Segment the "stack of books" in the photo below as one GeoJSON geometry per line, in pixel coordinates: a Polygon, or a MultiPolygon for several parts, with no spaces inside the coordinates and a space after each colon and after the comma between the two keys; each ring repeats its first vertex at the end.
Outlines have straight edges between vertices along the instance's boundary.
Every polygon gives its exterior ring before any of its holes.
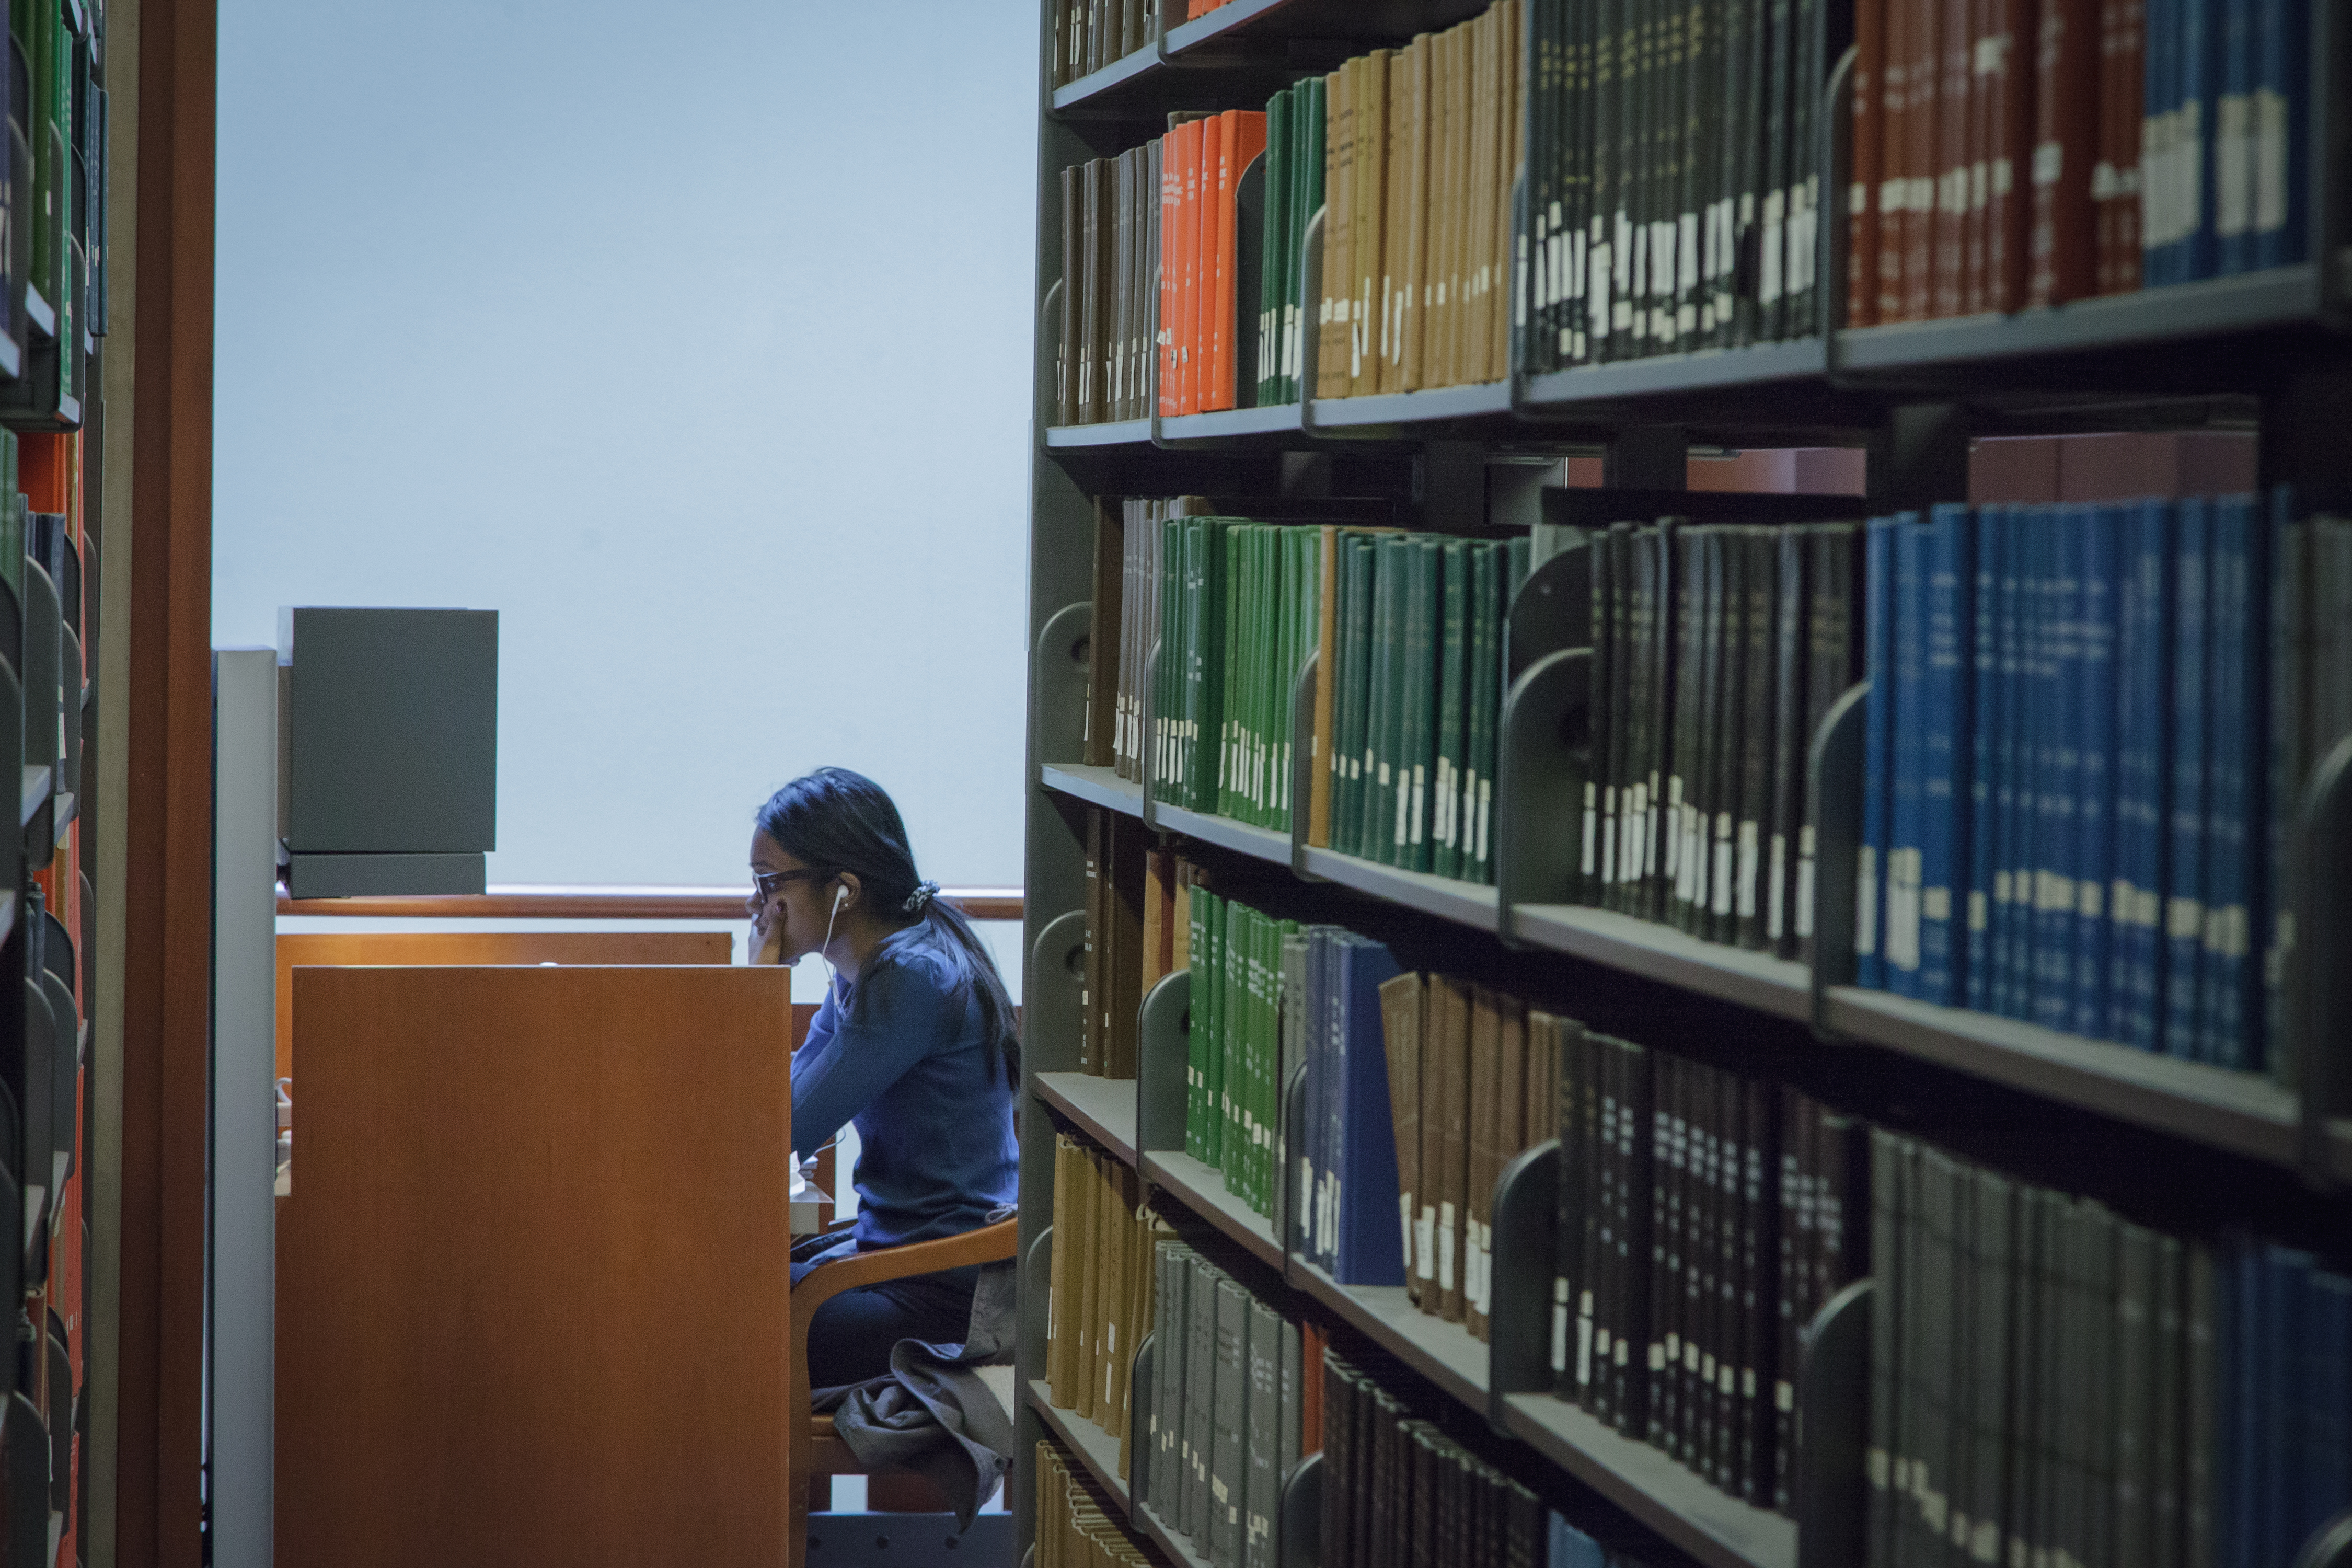
{"type": "Polygon", "coordinates": [[[1165,1230],[1145,1207],[1135,1169],[1066,1135],[1056,1139],[1053,1208],[1054,1242],[1049,1267],[1046,1373],[1050,1401],[1119,1438],[1118,1474],[1128,1476],[1132,1362],[1152,1316],[1155,1299],[1153,1238],[1165,1230]]]}

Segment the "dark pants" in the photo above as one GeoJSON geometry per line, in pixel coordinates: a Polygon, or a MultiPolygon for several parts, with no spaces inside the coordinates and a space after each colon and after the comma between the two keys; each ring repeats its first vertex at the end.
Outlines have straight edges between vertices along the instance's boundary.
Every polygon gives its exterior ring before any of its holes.
{"type": "MultiPolygon", "coordinates": [[[[814,1389],[859,1383],[888,1374],[890,1351],[900,1339],[957,1345],[966,1340],[978,1268],[968,1268],[886,1281],[841,1292],[822,1305],[812,1319],[808,1342],[809,1385],[814,1389]]],[[[793,1247],[792,1278],[796,1285],[822,1258],[856,1249],[845,1232],[804,1238],[793,1247]]]]}

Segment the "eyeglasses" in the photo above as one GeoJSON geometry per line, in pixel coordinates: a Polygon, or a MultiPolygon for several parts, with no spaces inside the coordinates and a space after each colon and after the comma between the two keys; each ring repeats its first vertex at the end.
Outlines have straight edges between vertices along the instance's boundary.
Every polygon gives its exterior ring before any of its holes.
{"type": "Polygon", "coordinates": [[[752,877],[759,900],[763,904],[774,898],[784,885],[796,881],[823,881],[838,874],[836,870],[821,868],[763,872],[754,869],[752,877]]]}

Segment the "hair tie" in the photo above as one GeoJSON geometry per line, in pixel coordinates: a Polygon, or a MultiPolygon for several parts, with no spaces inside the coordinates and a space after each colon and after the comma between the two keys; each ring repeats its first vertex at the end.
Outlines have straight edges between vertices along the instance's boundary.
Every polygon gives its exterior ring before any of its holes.
{"type": "Polygon", "coordinates": [[[940,889],[940,885],[934,881],[925,880],[918,883],[901,906],[904,911],[912,914],[921,914],[940,889]]]}

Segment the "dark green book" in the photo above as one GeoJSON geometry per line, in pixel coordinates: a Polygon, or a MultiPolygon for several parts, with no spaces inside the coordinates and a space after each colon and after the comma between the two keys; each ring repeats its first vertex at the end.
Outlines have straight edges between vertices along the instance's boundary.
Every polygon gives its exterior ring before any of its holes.
{"type": "Polygon", "coordinates": [[[1702,703],[1704,666],[1702,647],[1705,530],[1683,528],[1673,532],[1673,720],[1665,780],[1666,805],[1665,842],[1662,876],[1668,889],[1661,916],[1685,931],[1693,928],[1693,891],[1696,866],[1693,851],[1696,775],[1695,767],[1705,715],[1702,703]]]}
{"type": "Polygon", "coordinates": [[[1368,721],[1370,740],[1367,755],[1361,853],[1369,859],[1394,865],[1396,858],[1397,787],[1396,764],[1400,749],[1402,676],[1411,546],[1405,537],[1385,536],[1376,545],[1376,579],[1368,721]]]}
{"type": "Polygon", "coordinates": [[[1804,661],[1805,697],[1800,745],[1797,749],[1799,817],[1795,851],[1791,923],[1800,959],[1811,962],[1816,846],[1810,769],[1811,746],[1832,708],[1855,679],[1854,563],[1858,529],[1852,523],[1820,524],[1808,529],[1807,599],[1809,644],[1804,661]]]}
{"type": "Polygon", "coordinates": [[[1400,793],[1398,864],[1408,869],[1424,872],[1432,868],[1428,812],[1432,765],[1435,752],[1435,700],[1437,692],[1443,541],[1418,535],[1410,542],[1408,598],[1400,708],[1402,742],[1398,759],[1400,793]]]}
{"type": "Polygon", "coordinates": [[[1990,1170],[1973,1171],[1971,1298],[1967,1316],[1970,1333],[1971,1406],[1969,1426],[1971,1536],[1967,1551],[1973,1561],[2005,1565],[2008,1560],[2007,1445],[2016,1228],[2016,1194],[2013,1184],[1990,1170]]]}
{"type": "Polygon", "coordinates": [[[1903,1480],[1907,1479],[1901,1436],[1906,1403],[1903,1375],[1908,1313],[1905,1288],[1908,1279],[1903,1171],[1907,1141],[1893,1133],[1874,1129],[1871,1134],[1872,1265],[1876,1285],[1873,1300],[1870,1395],[1865,1457],[1868,1507],[1866,1524],[1867,1561],[1874,1568],[1895,1563],[1903,1480]]]}
{"type": "Polygon", "coordinates": [[[1763,876],[1764,946],[1780,958],[1798,957],[1795,874],[1809,731],[1804,727],[1805,666],[1811,642],[1806,578],[1811,542],[1807,530],[1792,527],[1780,530],[1776,539],[1776,599],[1773,631],[1771,787],[1763,876]]]}
{"type": "Polygon", "coordinates": [[[2112,1562],[2119,1566],[2147,1564],[2153,1555],[2154,1481],[2152,1430],[2155,1412],[2158,1246],[2155,1234],[2142,1226],[2118,1221],[2117,1288],[2115,1298],[2114,1354],[2109,1380],[2114,1397],[2112,1443],[2114,1460],[2112,1562]]]}
{"type": "Polygon", "coordinates": [[[1493,543],[1474,545],[1471,563],[1473,626],[1468,706],[1469,769],[1465,794],[1465,880],[1488,884],[1494,880],[1490,835],[1501,700],[1502,585],[1503,551],[1493,543]]]}
{"type": "Polygon", "coordinates": [[[1289,143],[1292,133],[1290,104],[1297,89],[1286,88],[1275,93],[1265,109],[1266,134],[1263,247],[1258,309],[1257,363],[1253,366],[1255,405],[1265,406],[1279,401],[1279,358],[1284,300],[1289,285],[1288,182],[1292,174],[1289,143]]]}
{"type": "Polygon", "coordinates": [[[1591,628],[1592,642],[1590,736],[1591,773],[1586,788],[1581,862],[1591,901],[1600,907],[1613,907],[1615,899],[1616,734],[1622,717],[1614,699],[1612,673],[1619,650],[1614,629],[1618,603],[1612,569],[1617,545],[1610,530],[1597,530],[1591,538],[1591,628]]]}
{"type": "Polygon", "coordinates": [[[2217,1560],[2217,1494],[2219,1465],[2215,1452],[2222,1408],[2217,1331],[2221,1308],[2219,1266],[2212,1247],[2200,1242],[2189,1244],[2186,1257],[2184,1433],[2182,1515],[2183,1568],[2212,1568],[2217,1560]]]}
{"type": "Polygon", "coordinates": [[[1628,914],[1646,915],[1646,857],[1644,843],[1649,818],[1649,792],[1654,773],[1651,763],[1653,737],[1659,712],[1652,689],[1654,674],[1654,636],[1657,616],[1654,529],[1628,529],[1625,535],[1626,614],[1623,676],[1628,721],[1620,799],[1620,903],[1628,914]]]}
{"type": "Polygon", "coordinates": [[[1468,580],[1469,547],[1465,540],[1447,539],[1441,551],[1442,646],[1438,663],[1431,869],[1442,877],[1459,877],[1462,866],[1462,794],[1466,759],[1465,704],[1468,655],[1470,589],[1468,580]]]}
{"type": "Polygon", "coordinates": [[[1763,838],[1772,821],[1773,755],[1777,739],[1774,724],[1775,615],[1779,601],[1777,573],[1779,550],[1772,530],[1748,526],[1739,535],[1746,576],[1740,688],[1741,745],[1737,821],[1734,841],[1734,910],[1736,939],[1740,946],[1759,950],[1766,945],[1762,871],[1763,838]]]}
{"type": "Polygon", "coordinates": [[[1343,530],[1336,538],[1337,563],[1335,584],[1339,595],[1334,670],[1320,677],[1333,680],[1332,794],[1328,817],[1330,847],[1351,856],[1360,854],[1360,805],[1371,582],[1370,542],[1343,530]]]}
{"type": "Polygon", "coordinates": [[[2155,1239],[2152,1276],[2154,1310],[2150,1352],[2153,1366],[2148,1419],[2149,1542],[2146,1561],[2154,1568],[2179,1568],[2184,1560],[2181,1470],[2183,1463],[2187,1358],[2185,1297],[2187,1287],[2187,1252],[2179,1237],[2158,1235],[2155,1239]]]}

